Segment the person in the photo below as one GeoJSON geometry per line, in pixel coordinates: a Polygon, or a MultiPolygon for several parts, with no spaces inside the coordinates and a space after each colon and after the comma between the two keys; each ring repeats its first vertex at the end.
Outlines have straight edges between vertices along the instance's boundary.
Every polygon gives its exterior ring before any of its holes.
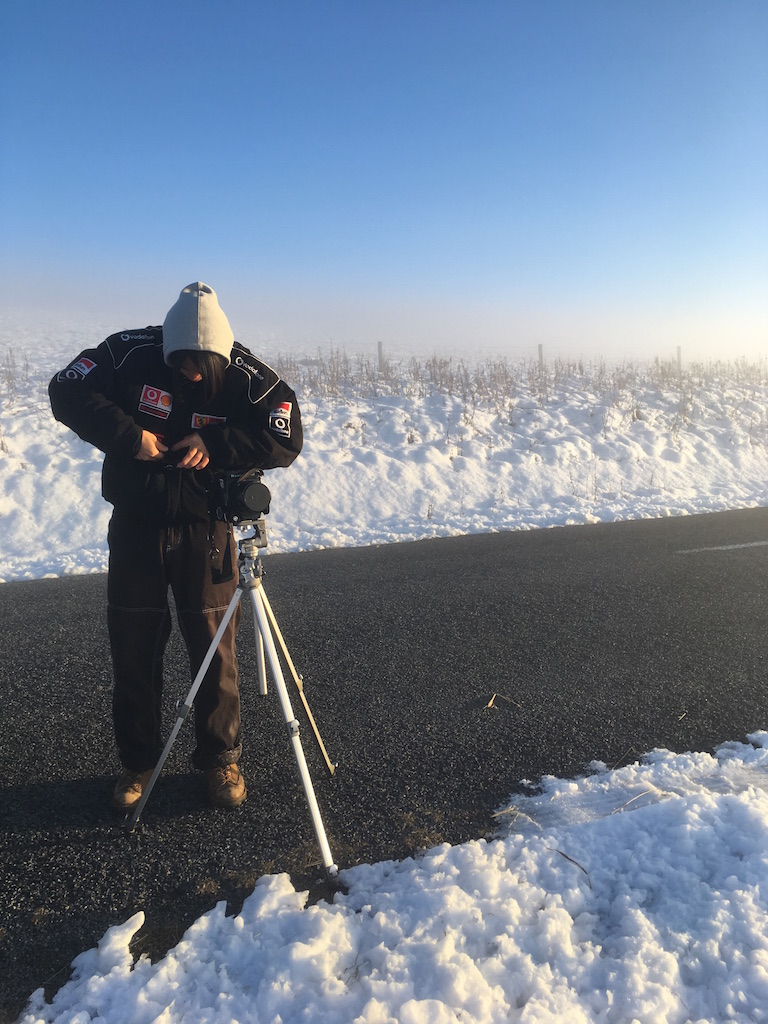
{"type": "MultiPolygon", "coordinates": [[[[108,532],[107,620],[114,675],[112,710],[115,738],[122,769],[112,795],[113,808],[127,813],[138,803],[162,752],[161,707],[164,650],[172,628],[168,599],[169,585],[174,596],[179,627],[189,655],[191,674],[195,678],[237,586],[235,542],[230,525],[210,515],[208,493],[217,472],[286,467],[297,458],[304,439],[296,395],[277,373],[237,342],[213,288],[197,281],[183,289],[162,325],[112,334],[97,347],[84,350],[51,380],[49,394],[54,417],[103,452],[102,495],[113,507],[108,532]]],[[[195,730],[194,768],[204,771],[211,803],[234,808],[244,801],[248,792],[238,762],[242,751],[238,667],[234,642],[241,614],[238,606],[198,690],[194,706],[195,730]]]]}

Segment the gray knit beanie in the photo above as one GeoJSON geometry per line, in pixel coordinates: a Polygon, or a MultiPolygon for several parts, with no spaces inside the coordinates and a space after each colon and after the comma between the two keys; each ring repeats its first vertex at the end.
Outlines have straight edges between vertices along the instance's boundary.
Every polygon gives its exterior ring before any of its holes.
{"type": "Polygon", "coordinates": [[[211,351],[224,356],[229,364],[234,336],[226,316],[219,305],[215,291],[209,286],[201,282],[195,282],[183,288],[177,301],[168,312],[163,325],[163,350],[165,362],[169,362],[169,356],[176,351],[211,351]]]}

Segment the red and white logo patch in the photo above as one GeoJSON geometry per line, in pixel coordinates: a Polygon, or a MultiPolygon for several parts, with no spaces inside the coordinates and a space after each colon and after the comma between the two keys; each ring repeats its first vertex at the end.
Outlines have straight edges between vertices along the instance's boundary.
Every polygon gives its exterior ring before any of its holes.
{"type": "Polygon", "coordinates": [[[191,426],[196,429],[212,425],[222,425],[226,423],[226,417],[217,416],[197,413],[193,413],[192,417],[191,426]]]}
{"type": "Polygon", "coordinates": [[[163,419],[167,419],[171,412],[173,399],[170,393],[148,385],[144,384],[139,405],[139,410],[149,415],[163,419]]]}
{"type": "Polygon", "coordinates": [[[79,376],[83,378],[95,368],[97,364],[87,357],[84,357],[72,365],[70,369],[76,372],[79,376]]]}
{"type": "Polygon", "coordinates": [[[97,363],[86,357],[82,357],[57,375],[57,380],[61,382],[65,380],[72,381],[83,380],[87,374],[97,367],[97,363]]]}
{"type": "Polygon", "coordinates": [[[291,421],[292,403],[284,402],[270,412],[269,423],[270,430],[287,438],[291,437],[291,421]]]}

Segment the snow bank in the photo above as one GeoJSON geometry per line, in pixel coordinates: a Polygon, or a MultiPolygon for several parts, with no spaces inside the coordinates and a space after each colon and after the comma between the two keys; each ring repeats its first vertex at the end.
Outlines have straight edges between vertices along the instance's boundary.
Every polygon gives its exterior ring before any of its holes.
{"type": "Polygon", "coordinates": [[[546,780],[542,791],[520,800],[500,816],[510,823],[498,840],[437,847],[420,859],[360,866],[341,873],[349,893],[309,907],[285,875],[262,877],[238,916],[227,917],[223,903],[197,921],[164,959],[153,965],[144,957],[134,964],[128,943],[144,921],[141,913],[106,933],[99,946],[76,959],[74,976],[47,1005],[38,991],[19,1024],[175,1024],[267,1024],[455,1024],[634,1022],[642,1024],[768,1020],[768,733],[758,733],[746,744],[727,744],[713,756],[656,751],[637,764],[611,772],[595,764],[595,775],[572,781],[546,780]]]}

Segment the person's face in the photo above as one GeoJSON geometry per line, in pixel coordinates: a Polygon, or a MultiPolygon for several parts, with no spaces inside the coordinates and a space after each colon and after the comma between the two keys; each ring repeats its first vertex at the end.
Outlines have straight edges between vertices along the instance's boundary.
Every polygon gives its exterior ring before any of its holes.
{"type": "Polygon", "coordinates": [[[202,378],[202,375],[189,357],[186,357],[179,368],[179,372],[188,380],[193,383],[201,382],[202,378]]]}

